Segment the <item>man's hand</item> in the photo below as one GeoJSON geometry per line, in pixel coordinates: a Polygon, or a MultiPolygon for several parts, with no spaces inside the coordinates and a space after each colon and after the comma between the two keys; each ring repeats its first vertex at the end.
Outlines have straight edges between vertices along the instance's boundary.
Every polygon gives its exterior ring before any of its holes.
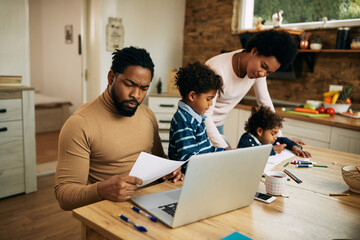
{"type": "Polygon", "coordinates": [[[303,158],[308,158],[313,157],[310,155],[312,154],[306,151],[303,151],[303,150],[296,146],[293,146],[292,149],[293,153],[298,156],[305,157],[303,158]]]}
{"type": "Polygon", "coordinates": [[[286,145],[287,144],[282,144],[280,145],[274,145],[273,148],[275,152],[275,153],[279,154],[285,149],[286,145]]]}
{"type": "Polygon", "coordinates": [[[142,185],[143,181],[137,177],[125,175],[127,176],[125,176],[115,175],[110,178],[104,181],[99,182],[97,190],[100,197],[103,199],[114,201],[124,201],[129,200],[134,193],[137,188],[136,184],[142,185]]]}
{"type": "Polygon", "coordinates": [[[171,179],[173,183],[174,183],[180,180],[183,181],[184,179],[184,175],[181,171],[181,167],[180,167],[171,173],[163,177],[162,178],[163,181],[171,179]]]}

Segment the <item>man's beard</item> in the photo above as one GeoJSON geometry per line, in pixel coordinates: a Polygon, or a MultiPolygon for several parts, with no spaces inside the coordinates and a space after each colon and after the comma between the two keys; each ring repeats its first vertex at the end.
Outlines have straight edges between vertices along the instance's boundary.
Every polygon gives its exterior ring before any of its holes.
{"type": "Polygon", "coordinates": [[[119,114],[126,117],[130,117],[134,115],[139,105],[139,102],[135,99],[131,100],[127,100],[119,102],[117,99],[117,96],[113,87],[112,92],[112,98],[114,102],[114,106],[115,106],[119,114]],[[127,102],[131,102],[136,104],[137,106],[134,108],[129,108],[125,106],[125,103],[129,103],[127,102]]]}

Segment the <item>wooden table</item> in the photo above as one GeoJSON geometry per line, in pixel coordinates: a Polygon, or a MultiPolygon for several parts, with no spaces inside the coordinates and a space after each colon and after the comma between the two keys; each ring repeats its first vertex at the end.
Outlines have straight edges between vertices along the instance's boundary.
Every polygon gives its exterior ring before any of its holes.
{"type": "MultiPolygon", "coordinates": [[[[346,153],[309,146],[303,148],[311,152],[314,160],[319,164],[326,164],[330,168],[313,168],[299,169],[290,164],[285,167],[304,182],[299,185],[292,180],[287,183],[286,192],[290,197],[286,198],[278,197],[273,203],[267,204],[254,200],[250,206],[174,229],[169,228],[160,222],[154,223],[144,216],[131,210],[129,206],[133,205],[130,201],[118,203],[107,201],[103,201],[73,210],[73,216],[82,222],[82,239],[220,239],[236,231],[254,239],[360,239],[360,195],[348,191],[348,187],[343,180],[341,174],[341,167],[345,165],[360,165],[360,155],[346,153]],[[136,223],[144,226],[148,229],[148,233],[141,233],[128,223],[119,219],[118,214],[123,214],[131,219],[136,223]],[[330,197],[328,193],[350,193],[349,196],[330,197]]],[[[180,185],[167,182],[138,190],[135,196],[176,188],[180,185]]],[[[279,164],[274,170],[282,171],[287,160],[279,164]]],[[[259,183],[259,191],[265,192],[263,183],[259,183]]]]}

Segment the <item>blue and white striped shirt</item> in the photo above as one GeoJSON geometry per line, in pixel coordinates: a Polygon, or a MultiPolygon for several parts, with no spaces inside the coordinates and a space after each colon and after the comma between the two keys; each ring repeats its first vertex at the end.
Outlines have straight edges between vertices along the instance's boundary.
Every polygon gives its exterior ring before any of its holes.
{"type": "Polygon", "coordinates": [[[217,148],[211,145],[210,141],[207,135],[204,121],[207,116],[197,114],[192,108],[183,102],[179,100],[177,112],[174,115],[171,121],[170,131],[169,136],[169,142],[168,155],[171,160],[185,161],[193,155],[214,152],[227,150],[224,148],[217,148]]]}

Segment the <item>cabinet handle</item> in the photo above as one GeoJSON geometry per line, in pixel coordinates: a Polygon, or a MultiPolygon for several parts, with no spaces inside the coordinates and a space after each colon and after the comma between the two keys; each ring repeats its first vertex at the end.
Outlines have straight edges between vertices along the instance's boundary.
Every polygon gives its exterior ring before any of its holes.
{"type": "Polygon", "coordinates": [[[161,140],[161,142],[168,143],[169,143],[169,140],[161,140]]]}
{"type": "Polygon", "coordinates": [[[159,120],[160,123],[171,123],[171,120],[159,120]]]}
{"type": "Polygon", "coordinates": [[[0,113],[6,113],[8,111],[5,109],[0,109],[0,113]]]}
{"type": "Polygon", "coordinates": [[[0,128],[0,132],[4,132],[7,131],[7,127],[2,127],[4,128],[0,128]]]}
{"type": "Polygon", "coordinates": [[[171,108],[175,106],[174,104],[160,104],[160,107],[166,107],[171,108]]]}

